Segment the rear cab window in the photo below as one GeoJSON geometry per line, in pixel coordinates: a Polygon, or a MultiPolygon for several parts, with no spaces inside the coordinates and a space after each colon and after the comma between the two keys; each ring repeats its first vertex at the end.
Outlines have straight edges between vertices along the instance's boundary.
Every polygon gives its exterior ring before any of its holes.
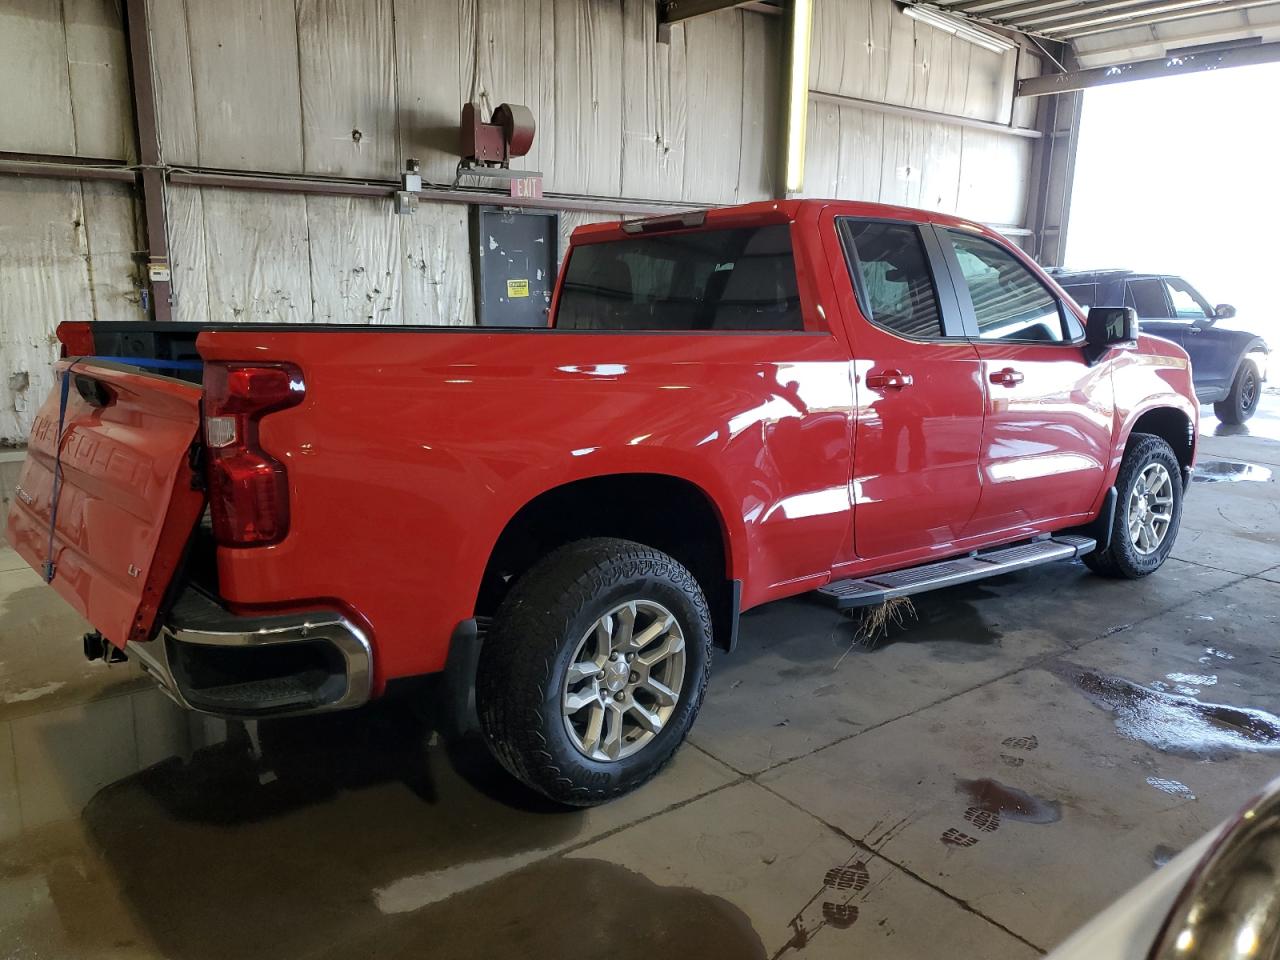
{"type": "Polygon", "coordinates": [[[789,224],[774,224],[762,226],[661,233],[573,246],[566,267],[553,326],[562,330],[677,332],[803,332],[804,326],[789,224]]]}
{"type": "Polygon", "coordinates": [[[945,336],[943,317],[926,249],[918,225],[901,222],[840,218],[838,222],[841,238],[862,311],[871,323],[887,331],[911,340],[932,340],[945,336]]]}

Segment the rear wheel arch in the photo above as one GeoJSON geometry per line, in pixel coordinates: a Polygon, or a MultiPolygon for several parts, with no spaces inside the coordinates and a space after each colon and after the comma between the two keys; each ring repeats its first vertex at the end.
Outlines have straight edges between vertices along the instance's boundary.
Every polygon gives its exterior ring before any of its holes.
{"type": "MultiPolygon", "coordinates": [[[[734,577],[741,577],[733,558],[731,532],[713,497],[702,487],[679,476],[651,473],[619,473],[572,480],[545,491],[528,501],[507,521],[489,553],[474,610],[478,616],[491,616],[516,580],[543,557],[566,544],[594,537],[612,537],[644,544],[668,554],[690,570],[701,585],[715,611],[733,590],[734,577]]],[[[717,632],[732,626],[717,621],[717,632]]],[[[722,645],[727,637],[716,637],[722,645]]]]}

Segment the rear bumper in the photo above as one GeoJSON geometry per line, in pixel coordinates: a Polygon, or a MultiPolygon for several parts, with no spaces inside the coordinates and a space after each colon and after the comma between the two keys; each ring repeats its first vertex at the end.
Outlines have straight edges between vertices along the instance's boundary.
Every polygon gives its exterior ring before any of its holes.
{"type": "Polygon", "coordinates": [[[194,588],[188,588],[179,598],[155,639],[145,643],[130,642],[125,649],[177,704],[196,711],[223,716],[261,717],[307,714],[357,707],[370,699],[373,675],[371,647],[362,630],[337,612],[329,610],[247,617],[229,612],[214,599],[194,588]]]}

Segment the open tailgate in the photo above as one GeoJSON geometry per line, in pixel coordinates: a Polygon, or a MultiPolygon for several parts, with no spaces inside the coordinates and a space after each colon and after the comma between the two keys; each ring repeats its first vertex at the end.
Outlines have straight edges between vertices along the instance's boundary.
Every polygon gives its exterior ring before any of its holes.
{"type": "Polygon", "coordinates": [[[151,637],[157,612],[206,499],[194,481],[191,452],[200,427],[201,386],[111,363],[63,360],[56,365],[58,380],[35,420],[8,519],[8,541],[30,565],[43,574],[46,561],[53,560],[53,588],[116,646],[151,637]],[[61,435],[61,480],[51,552],[50,528],[62,393],[60,383],[70,367],[61,435]]]}

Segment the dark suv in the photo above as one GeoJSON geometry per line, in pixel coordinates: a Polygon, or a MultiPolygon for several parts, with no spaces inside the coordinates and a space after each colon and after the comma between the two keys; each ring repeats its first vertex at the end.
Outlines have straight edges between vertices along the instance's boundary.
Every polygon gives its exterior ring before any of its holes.
{"type": "Polygon", "coordinates": [[[1259,335],[1218,324],[1235,316],[1235,308],[1225,303],[1213,307],[1189,284],[1179,277],[1119,270],[1071,271],[1058,270],[1050,272],[1080,306],[1130,306],[1138,313],[1143,331],[1174,341],[1190,355],[1197,399],[1202,403],[1213,402],[1216,416],[1225,423],[1240,424],[1253,415],[1259,403],[1269,348],[1259,335]]]}

